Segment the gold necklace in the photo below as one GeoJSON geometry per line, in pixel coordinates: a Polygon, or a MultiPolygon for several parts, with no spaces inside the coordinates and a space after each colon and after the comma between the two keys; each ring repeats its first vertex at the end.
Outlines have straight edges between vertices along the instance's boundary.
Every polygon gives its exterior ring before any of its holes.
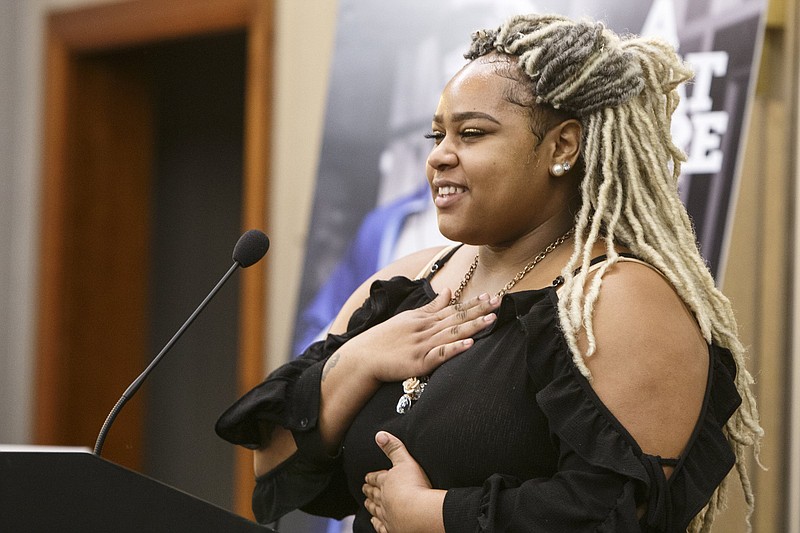
{"type": "MultiPolygon", "coordinates": [[[[420,397],[424,391],[428,381],[428,375],[418,377],[411,377],[402,382],[403,394],[397,403],[396,410],[397,414],[405,414],[420,397]]],[[[500,298],[505,294],[530,271],[550,253],[567,240],[572,233],[573,229],[569,231],[551,243],[543,250],[505,285],[497,294],[500,298]]],[[[462,292],[468,284],[478,265],[479,256],[477,253],[474,259],[459,286],[453,294],[449,304],[454,305],[458,303],[462,292]]]]}
{"type": "MultiPolygon", "coordinates": [[[[544,249],[506,284],[496,295],[502,298],[508,291],[550,253],[569,238],[573,231],[571,228],[569,231],[551,243],[544,249]]],[[[464,277],[458,287],[454,292],[448,305],[454,305],[459,302],[461,294],[468,284],[476,269],[479,261],[479,254],[476,255],[464,277]]]]}

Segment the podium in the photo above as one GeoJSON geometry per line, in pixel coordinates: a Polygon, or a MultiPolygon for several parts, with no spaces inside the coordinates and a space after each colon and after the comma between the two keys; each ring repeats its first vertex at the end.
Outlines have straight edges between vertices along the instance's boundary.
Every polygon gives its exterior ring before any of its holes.
{"type": "Polygon", "coordinates": [[[247,533],[253,532],[266,533],[274,531],[151,478],[142,475],[87,452],[33,451],[0,451],[0,531],[18,533],[56,531],[72,531],[86,533],[202,532],[247,533]]]}

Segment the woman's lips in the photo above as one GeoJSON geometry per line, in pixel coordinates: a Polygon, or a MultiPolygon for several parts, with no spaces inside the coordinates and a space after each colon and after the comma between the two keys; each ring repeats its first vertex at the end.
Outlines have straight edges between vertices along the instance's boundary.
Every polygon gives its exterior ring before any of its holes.
{"type": "Polygon", "coordinates": [[[434,202],[437,208],[445,208],[452,205],[466,192],[466,188],[455,186],[441,186],[437,188],[437,193],[434,202]]]}

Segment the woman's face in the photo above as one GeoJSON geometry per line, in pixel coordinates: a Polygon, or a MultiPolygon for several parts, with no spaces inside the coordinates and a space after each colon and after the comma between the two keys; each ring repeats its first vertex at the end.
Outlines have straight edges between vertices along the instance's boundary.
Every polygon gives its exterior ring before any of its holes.
{"type": "Polygon", "coordinates": [[[565,209],[558,191],[564,186],[548,172],[553,161],[551,131],[542,140],[533,134],[528,110],[506,100],[504,96],[517,82],[497,73],[498,66],[508,68],[503,64],[478,59],[470,63],[452,78],[442,93],[432,124],[433,148],[427,160],[426,172],[436,206],[440,231],[451,240],[473,244],[508,245],[565,209]]]}

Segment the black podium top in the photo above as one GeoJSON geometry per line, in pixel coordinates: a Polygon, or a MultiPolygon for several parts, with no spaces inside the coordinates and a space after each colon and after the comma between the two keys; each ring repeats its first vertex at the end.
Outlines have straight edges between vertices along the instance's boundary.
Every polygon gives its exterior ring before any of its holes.
{"type": "Polygon", "coordinates": [[[49,452],[0,452],[0,531],[18,533],[60,531],[119,533],[167,532],[262,533],[273,531],[160,482],[127,469],[89,453],[49,452]]]}

